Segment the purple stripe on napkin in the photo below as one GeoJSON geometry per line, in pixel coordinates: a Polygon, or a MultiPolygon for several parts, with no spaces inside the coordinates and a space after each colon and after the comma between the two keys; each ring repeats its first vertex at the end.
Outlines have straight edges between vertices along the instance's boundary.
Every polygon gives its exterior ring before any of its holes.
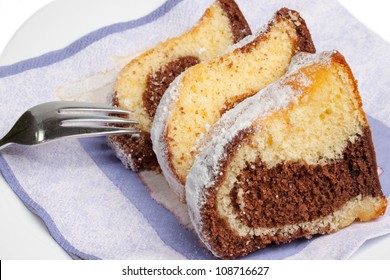
{"type": "Polygon", "coordinates": [[[87,259],[91,260],[98,259],[96,256],[90,255],[82,252],[78,250],[67,241],[60,232],[49,214],[27,194],[17,179],[14,175],[9,166],[2,156],[0,154],[0,171],[4,178],[11,187],[16,194],[23,202],[29,210],[41,218],[46,226],[50,234],[56,241],[72,258],[77,259],[87,259]]]}
{"type": "MultiPolygon", "coordinates": [[[[117,187],[126,198],[140,213],[150,225],[164,243],[189,259],[212,259],[211,254],[199,244],[197,237],[183,226],[179,222],[173,214],[155,201],[150,195],[137,175],[125,169],[120,162],[114,157],[112,151],[106,146],[104,138],[80,139],[82,147],[94,161],[107,178],[117,187]]],[[[79,39],[64,49],[51,52],[38,57],[26,60],[12,65],[0,67],[0,78],[17,75],[9,79],[18,78],[17,74],[25,75],[25,71],[57,63],[67,59],[72,60],[72,56],[99,40],[111,34],[135,28],[152,22],[166,14],[184,0],[168,0],[167,2],[150,14],[137,20],[112,25],[102,28],[79,39]]],[[[82,252],[64,238],[53,220],[54,215],[35,202],[26,192],[23,187],[15,176],[6,160],[0,154],[0,169],[5,179],[14,191],[31,211],[36,214],[43,220],[54,239],[75,259],[98,259],[99,257],[82,252]]],[[[390,196],[390,156],[388,146],[390,139],[390,128],[374,118],[368,117],[372,130],[373,140],[376,151],[378,164],[382,171],[380,179],[385,196],[390,196]]],[[[309,246],[313,240],[323,240],[316,237],[311,240],[302,239],[280,246],[272,246],[254,253],[243,259],[282,259],[296,254],[309,246]]],[[[320,46],[326,48],[333,45],[333,40],[322,40],[324,26],[329,26],[329,33],[333,34],[335,29],[332,25],[318,24],[317,29],[312,21],[313,35],[317,36],[320,46]]],[[[354,57],[355,49],[351,52],[347,46],[355,46],[345,42],[344,50],[351,58],[354,68],[364,78],[366,73],[365,68],[372,69],[365,65],[362,71],[360,64],[361,60],[354,57]]],[[[302,4],[303,10],[325,13],[322,9],[310,9],[310,5],[317,6],[314,2],[302,4]]],[[[340,12],[341,6],[336,2],[326,3],[340,12]]],[[[26,83],[30,83],[35,86],[41,86],[40,81],[30,81],[27,78],[26,83]]],[[[3,91],[7,98],[13,94],[12,90],[3,91]]],[[[365,31],[365,27],[355,22],[362,28],[361,33],[372,35],[365,31]]],[[[347,19],[351,22],[356,21],[347,17],[339,17],[339,19],[347,19]]],[[[31,90],[31,97],[34,98],[36,90],[31,90]]],[[[369,83],[362,83],[364,90],[364,85],[373,86],[369,83]]],[[[373,92],[382,92],[374,87],[373,92]]],[[[249,2],[242,2],[243,8],[249,2]]],[[[193,6],[200,2],[192,1],[193,6]]],[[[376,111],[371,110],[371,114],[375,115],[376,111]]],[[[340,244],[335,246],[343,246],[341,238],[340,244]]],[[[382,43],[376,42],[374,46],[382,43]]],[[[312,15],[308,11],[307,16],[312,15]]],[[[342,38],[347,38],[344,34],[342,38]]],[[[382,73],[386,71],[378,71],[382,73]]]]}
{"type": "Polygon", "coordinates": [[[189,259],[213,259],[212,255],[200,246],[196,236],[182,226],[174,215],[154,200],[152,198],[137,175],[137,174],[126,169],[114,155],[112,151],[106,144],[105,138],[90,138],[80,139],[82,146],[108,178],[116,185],[129,200],[143,215],[164,242],[178,252],[182,254],[189,259]]]}
{"type": "Polygon", "coordinates": [[[184,0],[169,0],[161,6],[147,15],[138,19],[127,22],[113,24],[99,29],[84,36],[63,49],[53,51],[37,57],[29,59],[7,66],[0,66],[0,78],[1,78],[17,74],[35,68],[44,67],[68,58],[93,43],[113,33],[119,32],[138,27],[151,22],[163,16],[179,3],[184,0]]]}
{"type": "MultiPolygon", "coordinates": [[[[104,136],[97,138],[90,138],[80,139],[82,146],[108,178],[115,184],[130,201],[144,216],[156,231],[161,239],[168,245],[189,259],[213,259],[214,257],[202,247],[194,233],[190,232],[181,225],[176,217],[169,211],[152,199],[149,193],[136,173],[128,170],[122,164],[114,155],[112,151],[107,145],[104,136]]],[[[301,239],[282,246],[275,245],[253,253],[241,259],[283,259],[295,254],[304,248],[310,241],[305,239],[301,239]]]]}
{"type": "MultiPolygon", "coordinates": [[[[66,59],[95,42],[111,34],[138,27],[151,22],[163,16],[179,3],[184,0],[167,0],[162,6],[145,16],[136,20],[122,23],[119,23],[104,27],[88,34],[79,39],[63,49],[50,52],[38,57],[31,58],[11,65],[4,66],[0,66],[0,78],[2,78],[18,74],[31,69],[47,66],[66,59]]],[[[98,259],[97,257],[81,252],[72,246],[62,235],[47,212],[42,207],[29,197],[17,180],[2,155],[0,153],[0,169],[3,176],[12,189],[29,209],[43,220],[49,231],[52,236],[57,242],[73,259],[98,259]]],[[[200,258],[206,258],[207,253],[204,251],[196,255],[200,258]],[[201,254],[204,257],[199,257],[201,254]]],[[[208,254],[208,258],[212,257],[208,254]]]]}
{"type": "MultiPolygon", "coordinates": [[[[213,258],[199,244],[194,234],[185,229],[177,220],[175,216],[152,199],[148,192],[138,177],[135,173],[124,168],[120,161],[115,158],[111,150],[106,144],[105,138],[80,139],[80,141],[83,147],[86,151],[105,174],[139,210],[158,233],[160,238],[167,244],[190,259],[208,259],[213,258]],[[131,180],[132,186],[128,185],[131,180]]],[[[385,172],[390,170],[390,160],[386,152],[387,146],[390,141],[390,129],[379,121],[367,116],[372,130],[373,139],[377,155],[378,164],[384,171],[380,177],[383,190],[386,196],[390,196],[390,172],[385,172]]],[[[303,249],[313,240],[302,239],[280,246],[274,245],[264,249],[255,252],[241,259],[284,259],[297,253],[303,249]]]]}

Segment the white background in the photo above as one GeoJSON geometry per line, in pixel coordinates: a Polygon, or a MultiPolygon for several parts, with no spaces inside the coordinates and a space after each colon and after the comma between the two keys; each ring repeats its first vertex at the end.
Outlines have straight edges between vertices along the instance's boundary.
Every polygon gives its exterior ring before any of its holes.
{"type": "MultiPolygon", "coordinates": [[[[67,21],[71,20],[71,14],[77,14],[77,6],[82,6],[86,3],[93,2],[94,4],[90,12],[95,13],[99,6],[107,8],[102,3],[110,2],[114,4],[126,1],[136,3],[144,7],[141,12],[150,11],[156,6],[156,3],[164,1],[145,0],[141,1],[137,0],[115,0],[111,1],[103,0],[97,0],[93,1],[87,0],[58,0],[54,1],[50,0],[0,0],[0,54],[2,54],[7,44],[18,29],[36,12],[49,3],[58,2],[66,2],[73,8],[71,13],[66,16],[66,10],[62,16],[62,27],[66,26],[67,21]]],[[[373,30],[389,41],[390,41],[390,18],[388,14],[388,10],[389,2],[382,0],[338,0],[345,6],[360,20],[373,30]]],[[[27,58],[30,53],[34,56],[44,53],[42,51],[34,50],[16,57],[0,59],[0,65],[9,64],[27,58]]],[[[137,9],[131,10],[126,9],[126,13],[119,14],[117,18],[117,22],[124,21],[135,18],[138,12],[137,9]]],[[[79,32],[80,36],[84,35],[86,30],[93,31],[98,25],[95,20],[88,25],[88,14],[84,14],[86,19],[79,32]]],[[[53,49],[63,48],[71,42],[68,37],[61,40],[56,39],[56,42],[51,42],[53,49]]],[[[103,13],[100,12],[100,27],[106,24],[113,23],[109,16],[105,18],[103,13]]],[[[56,25],[61,25],[60,20],[56,20],[56,25]]],[[[31,48],[31,46],[26,46],[26,48],[31,48]]]]}
{"type": "MultiPolygon", "coordinates": [[[[164,0],[58,0],[54,1],[46,0],[0,0],[0,65],[7,65],[54,50],[63,48],[80,37],[103,26],[113,23],[130,20],[145,15],[160,5],[164,0]],[[58,36],[58,32],[66,29],[74,17],[83,18],[82,24],[71,34],[64,32],[62,36],[58,36]],[[23,41],[31,28],[31,32],[36,32],[35,27],[40,24],[45,27],[33,35],[35,40],[23,45],[23,41]],[[136,8],[132,9],[121,9],[121,5],[129,7],[129,2],[133,2],[136,8]],[[50,38],[50,34],[57,39],[48,42],[47,38],[43,43],[43,35],[50,38]],[[50,25],[42,25],[41,18],[50,19],[50,25]],[[55,18],[49,13],[53,11],[57,11],[55,18]],[[50,2],[49,6],[40,9],[50,2]],[[39,10],[38,14],[34,15],[39,10]]],[[[34,215],[28,211],[0,176],[0,259],[69,259],[69,257],[50,236],[42,222],[34,215]]],[[[372,0],[368,1],[340,0],[355,16],[369,27],[390,42],[390,18],[388,14],[388,1],[372,0]]],[[[389,256],[388,250],[383,248],[383,244],[390,244],[390,237],[382,237],[376,240],[371,241],[356,254],[354,258],[385,258],[389,256]]]]}
{"type": "Polygon", "coordinates": [[[8,42],[14,34],[25,21],[37,11],[52,0],[0,0],[0,55],[3,51],[3,50],[8,42]]]}

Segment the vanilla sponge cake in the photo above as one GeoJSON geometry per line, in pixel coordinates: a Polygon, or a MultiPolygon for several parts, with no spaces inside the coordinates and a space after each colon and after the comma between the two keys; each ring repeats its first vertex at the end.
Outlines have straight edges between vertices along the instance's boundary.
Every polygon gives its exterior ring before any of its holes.
{"type": "Polygon", "coordinates": [[[170,186],[185,201],[184,185],[186,180],[186,176],[192,164],[197,151],[197,144],[209,127],[217,121],[224,112],[234,107],[237,103],[254,94],[284,74],[293,55],[299,51],[316,52],[310,34],[304,21],[297,12],[283,7],[276,13],[271,21],[260,31],[255,35],[249,36],[235,46],[225,54],[215,59],[203,62],[187,70],[174,81],[164,95],[157,110],[152,129],[152,137],[153,147],[162,170],[170,186]]]}
{"type": "Polygon", "coordinates": [[[215,255],[221,258],[237,258],[273,243],[280,244],[301,237],[309,238],[314,235],[331,233],[349,225],[356,220],[366,222],[385,213],[387,201],[382,192],[377,172],[376,159],[369,126],[363,109],[356,82],[348,65],[341,54],[335,51],[317,55],[302,53],[295,56],[286,75],[254,96],[245,100],[226,114],[213,126],[205,137],[196,160],[187,177],[186,195],[190,216],[200,238],[215,255]]]}
{"type": "Polygon", "coordinates": [[[157,106],[163,94],[175,77],[188,68],[202,61],[211,59],[222,53],[229,46],[239,41],[252,33],[235,0],[218,0],[209,7],[199,21],[192,29],[178,37],[169,39],[156,45],[133,60],[119,73],[115,87],[115,91],[112,102],[116,106],[131,110],[133,114],[128,117],[139,122],[140,136],[134,137],[126,135],[108,137],[108,143],[114,150],[125,166],[135,171],[146,169],[154,169],[158,167],[157,161],[152,149],[152,144],[150,138],[150,130],[157,106]]]}

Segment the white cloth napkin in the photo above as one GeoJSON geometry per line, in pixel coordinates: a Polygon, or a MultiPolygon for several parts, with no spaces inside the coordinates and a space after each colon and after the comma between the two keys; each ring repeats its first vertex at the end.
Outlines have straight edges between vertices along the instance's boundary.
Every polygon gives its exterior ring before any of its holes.
{"type": "MultiPolygon", "coordinates": [[[[26,205],[43,220],[53,237],[73,258],[94,259],[213,259],[212,255],[201,246],[192,231],[185,208],[170,191],[161,175],[149,171],[138,175],[125,169],[107,146],[104,137],[80,140],[69,139],[35,147],[11,146],[0,152],[0,170],[9,185],[26,205]]],[[[125,60],[120,59],[140,52],[169,37],[176,36],[193,26],[213,0],[169,0],[154,12],[137,20],[108,26],[83,37],[66,48],[8,66],[0,67],[0,135],[4,135],[23,112],[36,104],[59,99],[88,100],[102,101],[111,90],[117,72],[125,60]]],[[[390,83],[387,71],[390,67],[390,45],[369,30],[352,16],[335,0],[326,1],[236,0],[254,32],[269,20],[275,11],[284,6],[297,10],[306,21],[318,51],[337,49],[345,56],[358,80],[363,103],[371,124],[378,163],[382,170],[380,178],[385,195],[390,196],[390,154],[387,145],[390,138],[390,97],[387,93],[390,83]]],[[[383,217],[368,223],[357,223],[335,234],[317,237],[310,240],[301,239],[285,245],[273,246],[249,255],[246,259],[281,259],[286,258],[309,259],[342,259],[350,257],[366,240],[390,233],[390,216],[387,212],[383,217]]]]}

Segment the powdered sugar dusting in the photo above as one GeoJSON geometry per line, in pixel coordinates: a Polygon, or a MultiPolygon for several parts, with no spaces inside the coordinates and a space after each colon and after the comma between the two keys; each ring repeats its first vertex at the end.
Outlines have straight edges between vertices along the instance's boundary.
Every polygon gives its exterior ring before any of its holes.
{"type": "MultiPolygon", "coordinates": [[[[151,131],[151,137],[155,154],[165,177],[172,188],[178,195],[184,199],[185,195],[185,191],[184,187],[172,171],[169,164],[168,146],[164,138],[166,131],[168,122],[170,118],[172,110],[180,93],[178,89],[185,74],[191,67],[178,76],[170,85],[164,94],[157,108],[156,115],[155,115],[151,131]]],[[[265,25],[254,34],[246,37],[237,43],[227,48],[227,49],[220,57],[231,53],[235,50],[243,47],[249,44],[266,33],[269,27],[275,19],[274,17],[267,25],[265,25]]],[[[205,142],[203,139],[203,134],[198,139],[197,144],[191,148],[191,151],[196,151],[199,143],[205,142]]],[[[209,62],[200,62],[204,64],[209,62]]],[[[206,131],[209,129],[206,126],[206,131]]],[[[222,135],[223,131],[220,131],[222,135]]]]}
{"type": "Polygon", "coordinates": [[[175,79],[170,85],[164,94],[158,106],[153,122],[151,132],[151,137],[153,145],[153,149],[156,155],[158,162],[167,181],[169,185],[176,194],[184,201],[184,187],[181,183],[173,173],[169,166],[169,158],[167,145],[166,141],[164,137],[171,114],[179,93],[178,87],[181,83],[182,78],[188,69],[175,78],[175,79]]]}
{"type": "Polygon", "coordinates": [[[297,84],[303,87],[307,87],[310,86],[311,82],[311,81],[305,74],[300,72],[296,77],[296,84],[297,84]]]}
{"type": "Polygon", "coordinates": [[[259,34],[260,33],[256,33],[256,34],[249,35],[244,38],[238,42],[228,47],[224,53],[222,53],[222,56],[232,52],[235,50],[240,48],[246,45],[247,45],[255,40],[259,34]]]}
{"type": "Polygon", "coordinates": [[[321,53],[315,54],[311,54],[303,52],[297,53],[292,59],[288,69],[287,74],[290,74],[299,70],[300,68],[309,66],[310,65],[318,63],[323,64],[329,63],[331,56],[337,51],[326,51],[321,53]]]}
{"type": "MultiPolygon", "coordinates": [[[[136,164],[128,154],[126,154],[122,147],[120,143],[116,141],[114,141],[109,137],[107,137],[107,144],[113,151],[115,155],[122,163],[125,166],[131,170],[137,170],[137,166],[136,164]]],[[[138,136],[134,135],[130,137],[136,137],[138,136]]]]}
{"type": "Polygon", "coordinates": [[[256,39],[259,37],[264,35],[264,33],[266,33],[268,27],[271,22],[275,20],[276,19],[272,19],[268,24],[262,26],[255,34],[249,35],[244,38],[238,42],[228,47],[224,53],[221,55],[224,55],[232,52],[237,49],[241,48],[251,43],[256,39]]]}
{"type": "Polygon", "coordinates": [[[187,203],[191,219],[200,237],[202,238],[201,228],[202,226],[200,213],[202,206],[205,202],[206,198],[206,190],[213,186],[215,179],[221,171],[221,162],[227,157],[225,147],[242,131],[249,129],[260,129],[253,126],[254,120],[264,117],[277,110],[285,108],[291,103],[296,101],[301,92],[297,90],[293,90],[287,83],[289,79],[298,77],[301,83],[306,83],[310,82],[307,78],[300,75],[297,71],[302,67],[308,66],[315,63],[325,63],[331,59],[332,52],[327,52],[319,55],[315,55],[306,53],[301,53],[292,59],[292,64],[286,74],[280,79],[274,83],[268,86],[255,95],[248,98],[229,111],[225,113],[219,121],[210,128],[199,147],[199,154],[196,156],[195,161],[187,177],[186,190],[187,203]]]}
{"type": "MultiPolygon", "coordinates": [[[[151,137],[153,145],[153,149],[156,155],[159,164],[170,187],[184,200],[185,194],[184,186],[173,173],[168,162],[169,158],[167,144],[164,137],[167,127],[168,121],[171,115],[172,109],[174,108],[177,98],[180,94],[178,88],[181,83],[181,81],[188,69],[180,74],[170,85],[164,94],[157,108],[151,131],[151,137]]],[[[221,56],[234,51],[236,49],[248,44],[257,38],[265,29],[260,30],[256,35],[250,35],[246,37],[239,42],[227,48],[227,49],[221,56]]],[[[191,149],[197,150],[197,145],[191,149]]],[[[203,137],[198,138],[202,139],[203,137]]]]}

